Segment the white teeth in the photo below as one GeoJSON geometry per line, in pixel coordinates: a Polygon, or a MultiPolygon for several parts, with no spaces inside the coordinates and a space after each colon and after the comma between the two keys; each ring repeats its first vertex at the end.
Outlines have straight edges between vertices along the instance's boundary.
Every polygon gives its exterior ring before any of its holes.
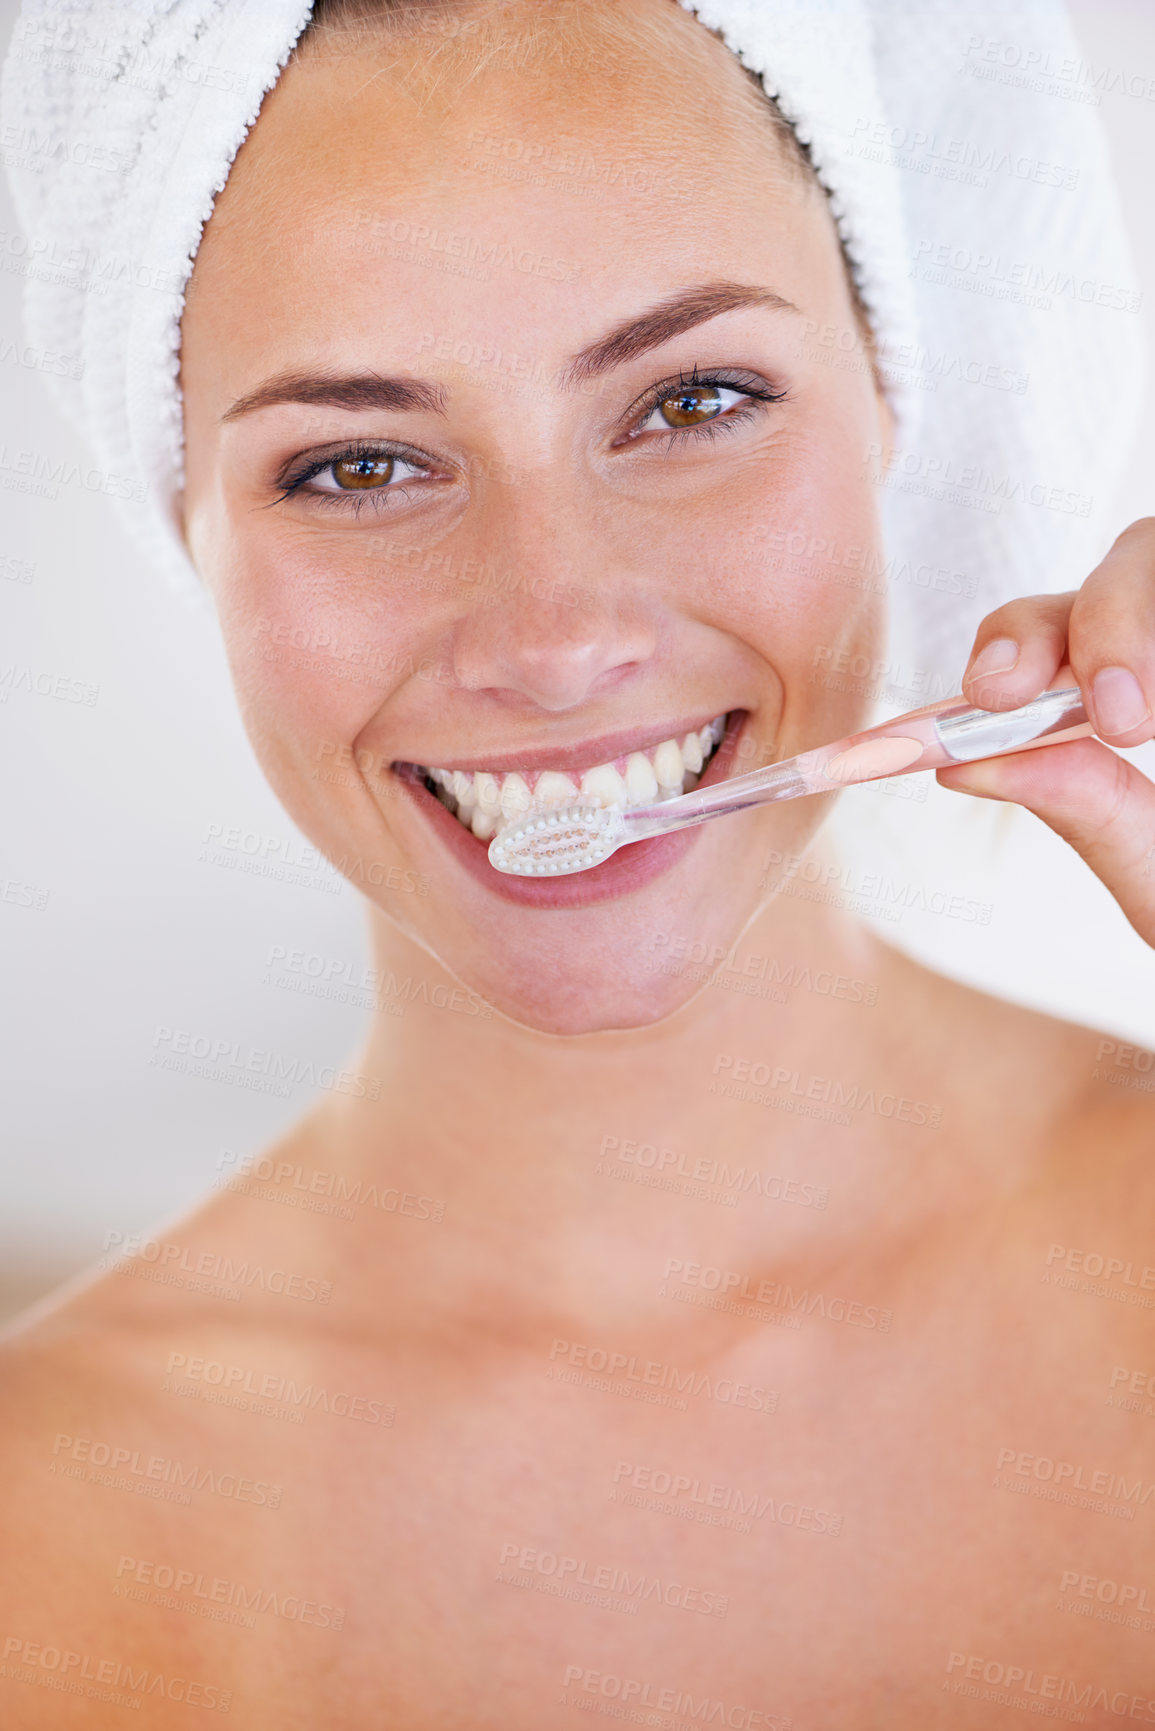
{"type": "Polygon", "coordinates": [[[681,751],[676,741],[669,739],[661,743],[653,753],[653,768],[659,787],[664,790],[673,789],[680,792],[685,773],[685,765],[681,751]]]}
{"type": "MultiPolygon", "coordinates": [[[[586,770],[580,778],[580,796],[603,807],[634,807],[677,797],[697,786],[703,768],[724,736],[727,717],[723,714],[679,742],[670,737],[648,752],[636,751],[626,757],[623,771],[610,761],[586,770]]],[[[443,793],[443,802],[478,839],[488,843],[501,825],[527,812],[536,802],[555,806],[573,801],[579,794],[579,786],[572,776],[558,771],[540,771],[531,787],[530,779],[516,772],[503,775],[482,771],[471,772],[428,768],[423,773],[443,793]]]]}
{"type": "Polygon", "coordinates": [[[583,776],[580,790],[583,797],[603,807],[624,806],[628,799],[628,791],[626,782],[611,762],[588,770],[583,776]]]}
{"type": "Polygon", "coordinates": [[[574,799],[578,792],[577,784],[567,775],[559,772],[545,771],[539,775],[533,790],[534,800],[552,804],[560,804],[574,799]]]}
{"type": "Polygon", "coordinates": [[[528,784],[523,777],[515,772],[504,777],[501,787],[500,806],[502,817],[508,822],[527,811],[532,801],[532,795],[528,784]]]}
{"type": "Polygon", "coordinates": [[[648,758],[641,752],[634,752],[627,758],[625,776],[628,798],[631,804],[640,804],[655,798],[658,792],[658,784],[654,769],[648,758]]]}
{"type": "Polygon", "coordinates": [[[492,774],[478,771],[474,776],[474,798],[479,809],[488,815],[495,818],[501,813],[501,788],[497,780],[492,774]]]}

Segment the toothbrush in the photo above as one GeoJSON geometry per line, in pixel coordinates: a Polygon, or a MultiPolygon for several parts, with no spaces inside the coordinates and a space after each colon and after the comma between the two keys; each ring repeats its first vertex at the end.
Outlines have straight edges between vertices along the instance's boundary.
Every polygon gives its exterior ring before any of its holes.
{"type": "Polygon", "coordinates": [[[856,784],[1065,742],[1092,734],[1080,691],[1068,666],[1058,673],[1055,686],[1024,706],[1004,712],[973,708],[960,695],[898,716],[875,727],[760,770],[643,807],[600,806],[586,801],[534,807],[504,825],[489,845],[488,860],[499,872],[525,876],[573,874],[600,864],[621,847],[765,803],[788,800],[856,784]]]}

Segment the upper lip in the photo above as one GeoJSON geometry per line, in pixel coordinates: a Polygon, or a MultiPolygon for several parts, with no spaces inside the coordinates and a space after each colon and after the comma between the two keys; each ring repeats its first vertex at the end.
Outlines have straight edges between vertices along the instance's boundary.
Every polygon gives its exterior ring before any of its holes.
{"type": "Polygon", "coordinates": [[[716,708],[695,718],[668,724],[660,730],[652,723],[567,746],[552,744],[538,747],[528,746],[513,752],[489,755],[479,754],[457,759],[396,759],[394,763],[411,762],[426,768],[455,769],[501,775],[523,770],[535,771],[552,769],[563,772],[588,769],[640,750],[650,749],[672,737],[680,744],[689,733],[698,731],[718,716],[733,713],[723,708],[716,708]]]}

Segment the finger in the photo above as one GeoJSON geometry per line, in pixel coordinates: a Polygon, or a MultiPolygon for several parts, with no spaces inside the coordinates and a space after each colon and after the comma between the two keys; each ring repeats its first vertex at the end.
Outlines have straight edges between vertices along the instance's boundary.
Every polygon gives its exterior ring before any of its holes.
{"type": "Polygon", "coordinates": [[[1120,535],[1100,565],[1089,576],[1073,602],[1068,629],[1069,656],[1096,732],[1111,744],[1127,749],[1155,737],[1155,517],[1134,523],[1120,535]]]}
{"type": "Polygon", "coordinates": [[[1012,709],[1032,700],[1048,687],[1066,657],[1068,622],[1076,599],[1075,591],[1060,595],[1042,595],[1015,599],[987,616],[979,627],[963,681],[964,696],[978,707],[995,710],[1012,709]]]}
{"type": "Polygon", "coordinates": [[[981,797],[1015,802],[1030,810],[1076,850],[1113,895],[1131,924],[1148,943],[1155,945],[1155,785],[1132,764],[1096,740],[1084,739],[938,771],[938,780],[944,787],[981,797]]]}

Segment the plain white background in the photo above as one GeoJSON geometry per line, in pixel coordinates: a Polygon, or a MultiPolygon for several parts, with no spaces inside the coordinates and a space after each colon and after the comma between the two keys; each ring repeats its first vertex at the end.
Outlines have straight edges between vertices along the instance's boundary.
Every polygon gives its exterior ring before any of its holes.
{"type": "MultiPolygon", "coordinates": [[[[211,613],[190,614],[152,576],[100,497],[65,487],[56,501],[0,492],[0,662],[100,687],[92,707],[12,689],[0,706],[4,758],[0,883],[30,887],[0,901],[3,995],[3,1159],[0,1168],[0,1311],[15,1309],[100,1254],[108,1234],[141,1232],[188,1207],[212,1185],[222,1160],[258,1149],[307,1106],[305,1087],[283,1099],[160,1070],[151,1062],[161,1026],[322,1063],[339,1062],[357,1045],[367,1012],[264,983],[277,945],[357,969],[367,959],[360,898],[329,869],[312,869],[302,885],[215,864],[206,840],[233,826],[275,862],[306,846],[264,785],[238,721],[211,613]],[[31,583],[6,576],[33,566],[31,583]]],[[[989,924],[911,912],[879,929],[944,970],[1005,995],[1155,1047],[1155,960],[1077,858],[1025,814],[1002,822],[998,848],[972,860],[957,850],[946,806],[959,800],[935,790],[900,815],[915,827],[925,885],[989,906],[989,924]]],[[[1155,247],[1149,190],[1155,161],[1155,101],[1106,93],[1100,110],[1115,159],[1155,353],[1155,247]]],[[[1079,0],[1071,7],[1087,59],[1155,79],[1155,11],[1146,0],[1079,0]]],[[[56,416],[39,375],[12,362],[0,363],[0,444],[84,460],[78,437],[56,416]]],[[[1155,511],[1155,403],[1150,406],[1129,474],[1120,477],[1117,526],[1155,511]]],[[[19,336],[20,276],[0,271],[0,339],[19,336]]],[[[0,0],[0,40],[6,45],[16,13],[15,0],[0,0]]],[[[0,230],[16,228],[5,188],[0,188],[0,230]]],[[[1155,753],[1147,747],[1137,760],[1155,775],[1155,753]]]]}

